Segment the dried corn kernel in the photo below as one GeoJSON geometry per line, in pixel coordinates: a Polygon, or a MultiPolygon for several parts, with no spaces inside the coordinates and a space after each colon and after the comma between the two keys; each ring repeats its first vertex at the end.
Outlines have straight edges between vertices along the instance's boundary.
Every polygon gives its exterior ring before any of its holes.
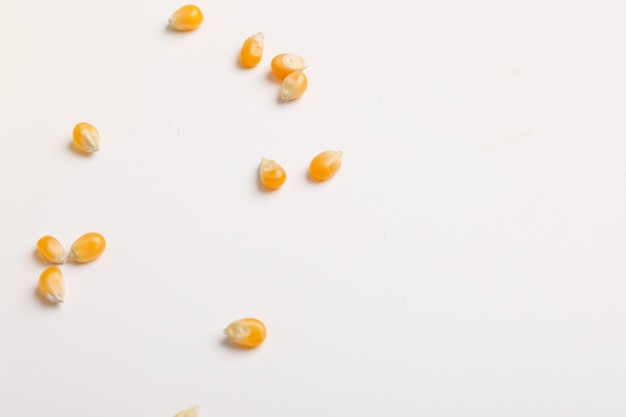
{"type": "Polygon", "coordinates": [[[295,71],[301,71],[307,68],[307,64],[305,60],[301,56],[293,54],[279,54],[272,59],[271,64],[271,68],[274,75],[281,80],[291,73],[295,71]]]}
{"type": "Polygon", "coordinates": [[[73,142],[77,149],[83,152],[88,153],[98,152],[100,144],[100,136],[98,130],[92,125],[88,123],[82,122],[77,124],[76,124],[73,130],[73,142]]]}
{"type": "Polygon", "coordinates": [[[273,190],[280,188],[284,183],[286,179],[286,173],[284,169],[277,163],[275,161],[262,158],[259,169],[260,179],[261,183],[266,187],[273,190]]]}
{"type": "Polygon", "coordinates": [[[174,12],[169,19],[169,27],[175,30],[182,31],[191,31],[197,29],[203,21],[203,15],[200,9],[194,5],[185,5],[174,12]]]}
{"type": "Polygon", "coordinates": [[[224,331],[231,342],[241,346],[253,348],[259,346],[264,340],[266,336],[266,328],[262,322],[253,318],[245,318],[232,322],[224,331]]]}
{"type": "Polygon", "coordinates": [[[66,262],[67,256],[65,250],[59,241],[55,238],[51,236],[44,236],[38,240],[37,245],[38,252],[47,260],[52,263],[61,264],[66,262]]]}
{"type": "Polygon", "coordinates": [[[306,90],[308,86],[308,80],[305,74],[301,71],[294,71],[285,77],[281,84],[280,93],[280,97],[282,101],[290,101],[298,98],[302,96],[306,90]]]}
{"type": "Polygon", "coordinates": [[[325,151],[314,157],[310,164],[309,173],[312,178],[318,181],[323,181],[332,177],[340,168],[342,164],[342,151],[325,151]]]}
{"type": "Polygon", "coordinates": [[[72,245],[68,258],[69,261],[82,263],[92,261],[101,255],[105,249],[106,245],[106,242],[103,236],[99,233],[91,232],[79,237],[72,245]]]}
{"type": "Polygon", "coordinates": [[[38,287],[40,292],[44,298],[53,303],[63,303],[65,294],[65,286],[61,270],[55,266],[51,266],[43,271],[40,277],[38,287]]]}
{"type": "Polygon", "coordinates": [[[242,47],[240,54],[240,61],[241,65],[245,68],[250,68],[254,67],[261,61],[263,53],[264,45],[264,33],[258,32],[245,40],[242,47]]]}
{"type": "Polygon", "coordinates": [[[197,417],[198,413],[198,407],[192,407],[192,408],[184,410],[176,414],[174,417],[197,417]]]}

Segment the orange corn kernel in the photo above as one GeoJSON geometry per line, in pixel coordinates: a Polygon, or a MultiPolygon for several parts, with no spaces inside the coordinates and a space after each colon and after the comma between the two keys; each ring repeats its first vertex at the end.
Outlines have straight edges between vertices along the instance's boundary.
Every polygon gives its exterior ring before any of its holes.
{"type": "Polygon", "coordinates": [[[169,19],[169,27],[178,31],[191,31],[196,29],[203,23],[203,15],[200,9],[194,5],[185,5],[174,12],[169,19]]]}
{"type": "Polygon", "coordinates": [[[47,260],[52,263],[61,264],[66,263],[67,257],[65,250],[59,241],[55,238],[51,236],[44,236],[38,240],[37,245],[38,252],[47,260]]]}
{"type": "Polygon", "coordinates": [[[82,152],[89,153],[97,152],[99,150],[100,142],[100,136],[98,130],[92,125],[88,123],[83,122],[76,124],[73,130],[73,142],[76,148],[82,152]]]}
{"type": "Polygon", "coordinates": [[[91,232],[79,237],[72,245],[70,252],[67,259],[74,262],[83,263],[91,261],[97,258],[102,254],[106,247],[106,242],[103,236],[99,233],[91,232]]]}
{"type": "Polygon", "coordinates": [[[41,294],[44,298],[53,303],[63,303],[65,295],[65,285],[61,270],[55,266],[51,266],[44,270],[40,277],[38,287],[41,294]]]}
{"type": "Polygon", "coordinates": [[[281,84],[280,93],[280,97],[282,101],[290,101],[298,98],[302,96],[305,92],[308,86],[308,80],[305,74],[301,71],[294,71],[288,75],[284,78],[281,84]]]}
{"type": "Polygon", "coordinates": [[[232,322],[224,331],[231,342],[241,346],[253,348],[258,346],[265,340],[266,334],[266,328],[262,322],[253,318],[245,318],[232,322]]]}
{"type": "Polygon", "coordinates": [[[286,179],[286,173],[284,169],[277,163],[275,161],[264,158],[262,158],[259,169],[260,180],[263,185],[267,188],[273,190],[280,188],[284,183],[286,179]]]}
{"type": "Polygon", "coordinates": [[[340,168],[342,164],[342,151],[325,151],[314,157],[310,164],[309,174],[312,178],[318,181],[323,181],[333,177],[340,168]]]}
{"type": "Polygon", "coordinates": [[[308,66],[305,60],[301,56],[293,54],[279,54],[272,59],[271,64],[271,69],[274,75],[281,80],[291,73],[295,71],[301,71],[307,68],[308,66]]]}
{"type": "Polygon", "coordinates": [[[261,61],[263,53],[264,45],[264,33],[258,32],[245,40],[242,47],[240,54],[240,61],[241,65],[245,68],[253,68],[261,61]]]}

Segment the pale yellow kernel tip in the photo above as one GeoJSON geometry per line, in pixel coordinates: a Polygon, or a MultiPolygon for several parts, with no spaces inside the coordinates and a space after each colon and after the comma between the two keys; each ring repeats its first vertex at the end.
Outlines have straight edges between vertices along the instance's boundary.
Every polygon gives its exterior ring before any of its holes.
{"type": "Polygon", "coordinates": [[[198,408],[197,406],[179,412],[173,417],[197,417],[198,413],[198,408]]]}

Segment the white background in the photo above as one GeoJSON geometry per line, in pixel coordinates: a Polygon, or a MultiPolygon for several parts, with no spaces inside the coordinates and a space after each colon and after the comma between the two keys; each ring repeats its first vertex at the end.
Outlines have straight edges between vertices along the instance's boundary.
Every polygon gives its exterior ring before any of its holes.
{"type": "Polygon", "coordinates": [[[27,417],[171,417],[182,409],[199,404],[201,417],[438,416],[488,417],[626,416],[626,30],[620,1],[386,1],[332,0],[198,1],[206,20],[196,32],[181,34],[164,29],[171,13],[184,3],[173,1],[2,0],[0,11],[0,295],[0,415],[27,417]],[[34,291],[45,265],[34,256],[35,242],[50,233],[68,246],[83,232],[100,231],[109,242],[103,257],[86,265],[62,265],[67,287],[66,304],[56,308],[42,304],[34,291]],[[309,90],[298,102],[278,104],[278,84],[268,77],[270,58],[283,51],[301,54],[308,62],[309,90]],[[266,322],[268,340],[257,350],[236,350],[225,344],[221,330],[233,320],[250,315],[266,322]],[[329,148],[344,151],[343,169],[328,183],[312,183],[305,177],[311,157],[329,148]],[[71,128],[81,120],[94,124],[101,132],[101,151],[89,158],[70,150],[71,128]],[[257,165],[263,156],[277,160],[289,173],[283,189],[270,193],[258,189],[257,165]],[[242,71],[236,63],[242,41],[259,30],[266,34],[265,58],[256,69],[242,71]]]}

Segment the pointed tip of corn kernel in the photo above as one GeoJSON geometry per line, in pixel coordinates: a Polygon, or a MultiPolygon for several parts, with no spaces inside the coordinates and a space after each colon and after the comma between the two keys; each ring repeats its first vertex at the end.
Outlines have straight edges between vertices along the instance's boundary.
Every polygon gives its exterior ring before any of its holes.
{"type": "Polygon", "coordinates": [[[64,303],[64,296],[61,294],[46,294],[46,299],[51,302],[54,303],[64,303]]]}
{"type": "Polygon", "coordinates": [[[181,411],[174,416],[175,417],[197,417],[199,408],[200,407],[197,406],[181,411]]]}
{"type": "Polygon", "coordinates": [[[260,47],[264,47],[264,40],[265,36],[263,32],[258,32],[251,36],[256,42],[258,42],[260,47]]]}

